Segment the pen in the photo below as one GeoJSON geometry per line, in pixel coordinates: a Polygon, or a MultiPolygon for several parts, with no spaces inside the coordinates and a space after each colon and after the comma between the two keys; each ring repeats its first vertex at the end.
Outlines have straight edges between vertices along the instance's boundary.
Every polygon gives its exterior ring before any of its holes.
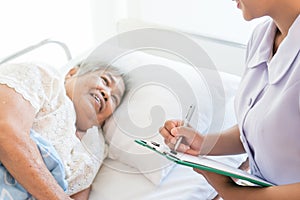
{"type": "MultiPolygon", "coordinates": [[[[190,120],[192,116],[195,109],[195,105],[192,104],[189,108],[189,109],[184,119],[183,127],[184,125],[185,127],[188,126],[190,120]]],[[[180,136],[176,142],[174,149],[176,152],[183,138],[183,136],[180,136]]]]}

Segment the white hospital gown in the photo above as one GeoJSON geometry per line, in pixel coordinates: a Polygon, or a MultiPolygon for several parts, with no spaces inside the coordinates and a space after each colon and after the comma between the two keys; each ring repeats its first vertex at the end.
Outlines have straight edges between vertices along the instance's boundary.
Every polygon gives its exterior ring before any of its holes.
{"type": "Polygon", "coordinates": [[[41,136],[51,142],[57,151],[62,160],[66,175],[66,179],[68,183],[68,194],[74,194],[90,186],[103,160],[105,146],[102,134],[98,134],[98,128],[94,127],[89,130],[87,134],[83,137],[82,142],[76,137],[75,133],[76,129],[75,125],[76,115],[73,104],[70,99],[66,96],[66,92],[64,86],[64,79],[63,75],[59,75],[57,71],[48,66],[43,67],[36,64],[22,63],[24,64],[8,64],[0,66],[0,84],[5,84],[14,89],[30,102],[34,108],[36,113],[32,129],[41,134],[41,136]]]}

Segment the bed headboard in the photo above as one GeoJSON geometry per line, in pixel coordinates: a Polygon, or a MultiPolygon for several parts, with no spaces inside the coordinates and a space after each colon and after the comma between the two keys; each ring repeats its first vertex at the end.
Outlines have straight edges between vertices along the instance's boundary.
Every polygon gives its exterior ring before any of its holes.
{"type": "MultiPolygon", "coordinates": [[[[203,35],[192,34],[184,32],[184,34],[189,37],[200,45],[206,52],[212,60],[218,70],[232,74],[241,76],[244,70],[244,61],[245,57],[246,45],[219,39],[203,35]]],[[[120,33],[132,30],[143,28],[159,28],[177,31],[172,28],[149,23],[133,19],[123,19],[118,21],[117,25],[117,29],[118,33],[120,33]]],[[[176,59],[176,57],[173,57],[168,54],[161,54],[160,56],[164,57],[168,57],[170,59],[176,59]]],[[[153,53],[157,55],[157,51],[153,53]]]]}

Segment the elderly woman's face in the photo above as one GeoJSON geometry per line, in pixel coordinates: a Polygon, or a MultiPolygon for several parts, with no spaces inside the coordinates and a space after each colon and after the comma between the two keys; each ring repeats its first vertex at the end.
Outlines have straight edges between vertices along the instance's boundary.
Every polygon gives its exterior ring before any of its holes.
{"type": "Polygon", "coordinates": [[[74,76],[78,68],[74,68],[75,72],[71,70],[67,76],[65,84],[67,94],[73,102],[75,108],[77,120],[76,121],[76,125],[78,130],[85,131],[95,125],[99,126],[103,124],[106,119],[110,116],[120,103],[125,89],[125,85],[122,77],[116,75],[112,72],[108,70],[108,71],[99,70],[94,72],[90,72],[86,74],[79,76],[74,76]]]}

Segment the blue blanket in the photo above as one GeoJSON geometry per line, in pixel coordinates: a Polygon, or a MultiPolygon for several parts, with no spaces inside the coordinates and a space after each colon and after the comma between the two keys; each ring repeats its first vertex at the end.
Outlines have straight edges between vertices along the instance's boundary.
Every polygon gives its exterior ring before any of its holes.
{"type": "MultiPolygon", "coordinates": [[[[32,139],[36,143],[39,150],[48,169],[52,174],[58,183],[63,189],[65,192],[67,189],[67,183],[65,179],[65,174],[63,165],[56,151],[52,145],[47,141],[40,136],[35,131],[31,130],[30,135],[32,139]]],[[[34,200],[35,198],[24,189],[10,174],[0,161],[0,200],[34,200]]]]}

